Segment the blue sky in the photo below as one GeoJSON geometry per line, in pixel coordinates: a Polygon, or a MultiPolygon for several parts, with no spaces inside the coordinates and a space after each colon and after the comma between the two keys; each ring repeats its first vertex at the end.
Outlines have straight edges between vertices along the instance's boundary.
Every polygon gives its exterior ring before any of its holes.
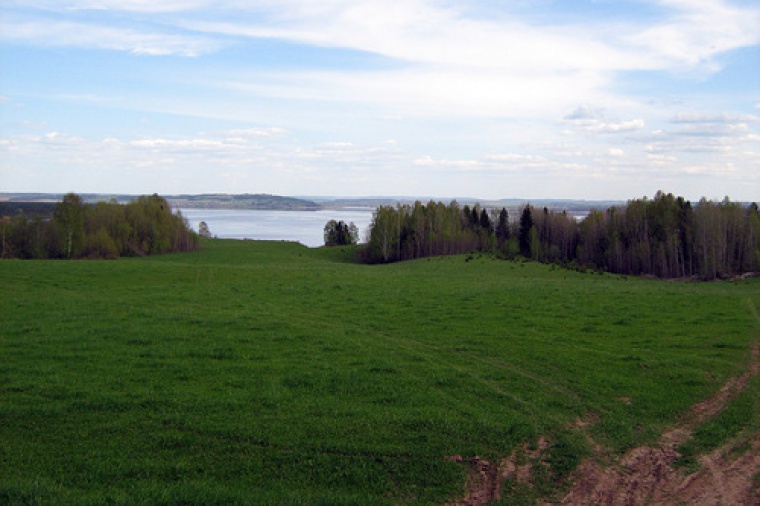
{"type": "Polygon", "coordinates": [[[288,195],[374,196],[389,195],[494,198],[629,199],[664,190],[693,199],[760,200],[760,5],[755,1],[703,0],[603,0],[581,1],[527,0],[250,0],[5,0],[0,7],[0,191],[152,193],[270,193],[288,195]]]}

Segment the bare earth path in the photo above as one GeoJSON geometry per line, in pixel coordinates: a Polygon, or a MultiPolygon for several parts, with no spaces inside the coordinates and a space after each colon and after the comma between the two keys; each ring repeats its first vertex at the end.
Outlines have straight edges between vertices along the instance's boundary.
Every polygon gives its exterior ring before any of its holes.
{"type": "Polygon", "coordinates": [[[662,435],[656,446],[635,448],[626,453],[616,464],[603,467],[592,459],[585,460],[579,468],[579,477],[570,491],[566,494],[560,503],[571,505],[589,504],[622,505],[652,504],[749,505],[760,504],[760,496],[757,485],[753,483],[753,478],[760,470],[760,433],[754,434],[750,447],[744,454],[734,459],[729,456],[730,444],[700,457],[700,470],[688,476],[672,466],[678,455],[676,449],[688,439],[695,428],[716,415],[726,406],[727,402],[745,388],[750,378],[760,372],[760,341],[753,346],[751,366],[744,374],[727,382],[721,389],[708,399],[693,406],[687,416],[675,427],[662,435]]]}
{"type": "MultiPolygon", "coordinates": [[[[760,505],[760,488],[754,480],[760,471],[760,432],[753,434],[748,448],[739,456],[732,453],[733,448],[730,442],[710,453],[700,456],[700,471],[688,475],[673,466],[679,455],[676,449],[688,440],[696,427],[717,415],[729,401],[746,387],[751,377],[760,373],[760,340],[753,345],[749,369],[739,376],[731,379],[718,391],[707,399],[691,407],[686,416],[674,427],[663,434],[656,445],[632,449],[615,461],[602,464],[604,448],[595,448],[595,454],[580,464],[572,487],[559,503],[569,505],[692,505],[760,505]]],[[[472,467],[466,496],[448,503],[452,506],[482,506],[500,499],[504,480],[510,476],[523,483],[530,480],[529,464],[517,465],[516,453],[496,464],[475,458],[470,463],[472,467]]],[[[547,442],[540,439],[537,450],[530,452],[527,447],[520,449],[521,461],[537,457],[547,442]]],[[[758,317],[755,307],[751,306],[753,313],[758,317]]],[[[579,422],[578,427],[582,429],[584,424],[579,422]]],[[[457,455],[448,459],[457,460],[457,455]]]]}

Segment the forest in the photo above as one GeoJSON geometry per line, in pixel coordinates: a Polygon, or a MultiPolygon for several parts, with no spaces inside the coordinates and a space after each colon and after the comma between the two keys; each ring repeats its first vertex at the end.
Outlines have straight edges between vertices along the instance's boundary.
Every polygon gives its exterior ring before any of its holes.
{"type": "Polygon", "coordinates": [[[716,279],[760,270],[760,214],[757,203],[745,205],[725,199],[719,203],[702,198],[696,205],[681,197],[659,191],[653,199],[644,198],[628,201],[626,205],[609,207],[606,211],[594,210],[580,221],[563,212],[538,209],[528,203],[512,220],[506,208],[487,210],[477,205],[460,207],[456,200],[448,205],[431,201],[427,205],[417,202],[413,205],[379,206],[374,213],[367,244],[362,253],[363,262],[384,263],[433,256],[478,252],[498,253],[507,258],[523,257],[537,261],[628,275],[651,275],[663,278],[685,278],[716,279]]]}
{"type": "MultiPolygon", "coordinates": [[[[506,208],[487,209],[479,204],[460,206],[455,200],[447,205],[441,202],[381,205],[374,212],[366,244],[359,251],[364,263],[386,263],[425,257],[482,252],[513,259],[518,257],[580,269],[589,269],[627,275],[649,275],[665,278],[717,279],[760,271],[760,211],[756,203],[744,204],[725,199],[719,202],[702,199],[696,203],[660,191],[651,199],[646,197],[601,210],[593,210],[580,221],[566,212],[524,205],[512,217],[506,208]]],[[[143,196],[125,204],[112,201],[87,204],[78,194],[69,193],[55,206],[52,214],[24,212],[0,218],[0,258],[42,259],[114,258],[186,251],[197,249],[198,238],[181,214],[173,211],[166,199],[157,195],[143,196]]],[[[356,244],[359,232],[345,223],[333,221],[325,225],[325,241],[327,245],[356,244]]]]}
{"type": "Polygon", "coordinates": [[[158,195],[142,196],[126,204],[120,204],[115,201],[86,204],[78,194],[68,193],[56,204],[52,215],[20,213],[14,216],[3,216],[0,222],[1,236],[1,258],[38,259],[113,259],[125,256],[141,256],[174,252],[190,251],[197,248],[198,238],[179,212],[174,213],[167,201],[158,195]]]}

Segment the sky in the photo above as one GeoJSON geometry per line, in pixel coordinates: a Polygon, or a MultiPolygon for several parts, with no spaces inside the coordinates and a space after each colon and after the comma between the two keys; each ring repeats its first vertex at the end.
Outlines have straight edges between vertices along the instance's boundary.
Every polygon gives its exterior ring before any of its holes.
{"type": "Polygon", "coordinates": [[[144,194],[259,193],[299,196],[402,196],[551,199],[623,200],[653,195],[659,190],[693,199],[760,200],[760,3],[753,0],[5,0],[0,5],[0,192],[55,192],[144,194]]]}

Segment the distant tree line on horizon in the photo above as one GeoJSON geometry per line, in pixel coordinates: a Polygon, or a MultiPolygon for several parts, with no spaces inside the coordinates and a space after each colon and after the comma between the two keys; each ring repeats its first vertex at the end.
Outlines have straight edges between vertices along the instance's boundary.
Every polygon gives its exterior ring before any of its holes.
{"type": "Polygon", "coordinates": [[[41,259],[73,259],[84,258],[113,259],[125,256],[139,256],[196,250],[199,239],[179,212],[174,213],[166,200],[158,195],[142,196],[126,204],[120,204],[115,201],[86,204],[78,194],[68,193],[55,206],[52,216],[18,214],[14,216],[3,216],[0,220],[1,233],[0,258],[41,259]]]}
{"type": "Polygon", "coordinates": [[[508,258],[522,257],[542,262],[560,264],[583,269],[589,268],[625,275],[650,275],[666,278],[696,277],[712,279],[760,270],[760,214],[757,204],[744,205],[725,199],[719,203],[702,198],[695,206],[681,197],[659,192],[654,197],[632,200],[623,206],[613,206],[604,211],[593,210],[581,221],[566,213],[536,208],[528,204],[521,209],[519,218],[512,221],[506,208],[487,210],[477,205],[460,207],[456,200],[448,205],[431,201],[425,205],[418,201],[413,205],[380,206],[374,212],[367,243],[360,254],[365,263],[382,263],[434,256],[478,252],[498,253],[508,258]]]}

